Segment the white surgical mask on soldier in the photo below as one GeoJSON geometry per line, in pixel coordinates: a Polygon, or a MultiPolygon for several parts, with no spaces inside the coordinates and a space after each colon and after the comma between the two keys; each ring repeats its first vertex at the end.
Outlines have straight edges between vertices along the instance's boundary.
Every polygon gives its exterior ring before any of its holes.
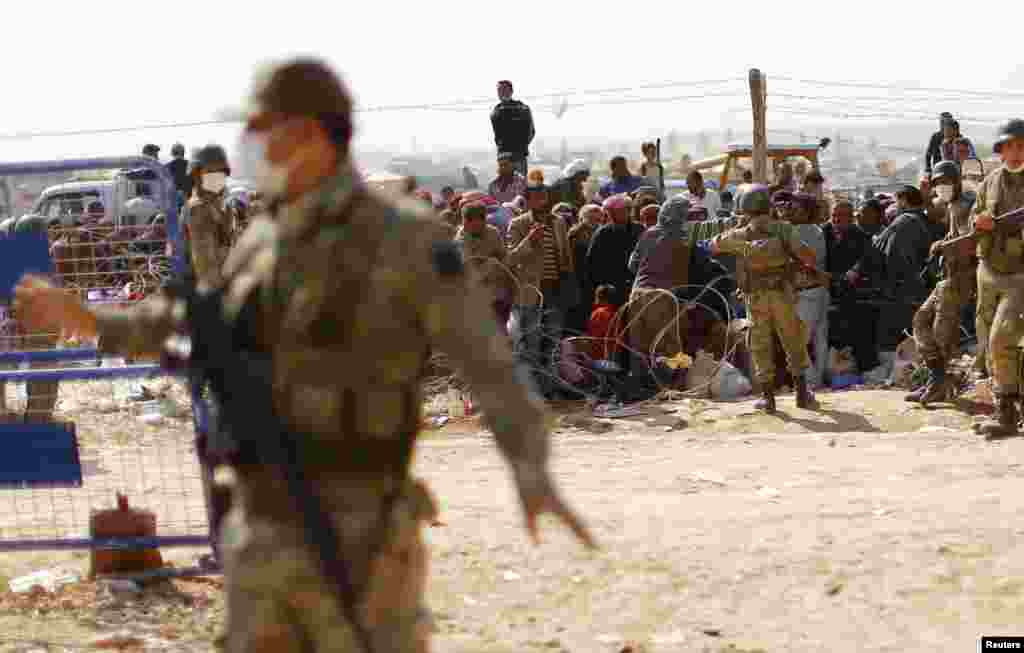
{"type": "Polygon", "coordinates": [[[943,202],[948,203],[952,200],[954,191],[953,187],[950,185],[944,185],[936,188],[936,191],[939,199],[943,202]]]}
{"type": "Polygon", "coordinates": [[[269,197],[281,196],[287,188],[288,172],[285,168],[271,164],[266,158],[267,140],[266,135],[247,132],[241,137],[240,150],[246,175],[252,178],[257,189],[269,197]]]}
{"type": "Polygon", "coordinates": [[[202,186],[204,190],[214,193],[219,193],[225,189],[227,174],[222,172],[218,172],[216,173],[206,173],[202,175],[202,186]]]}

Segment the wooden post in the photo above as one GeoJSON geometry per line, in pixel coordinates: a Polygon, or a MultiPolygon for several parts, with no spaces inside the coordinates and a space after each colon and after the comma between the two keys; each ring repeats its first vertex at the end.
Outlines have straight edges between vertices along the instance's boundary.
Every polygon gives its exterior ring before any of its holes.
{"type": "Polygon", "coordinates": [[[753,178],[756,183],[767,183],[767,147],[766,124],[766,79],[759,69],[750,69],[749,74],[749,80],[753,117],[753,178]]]}

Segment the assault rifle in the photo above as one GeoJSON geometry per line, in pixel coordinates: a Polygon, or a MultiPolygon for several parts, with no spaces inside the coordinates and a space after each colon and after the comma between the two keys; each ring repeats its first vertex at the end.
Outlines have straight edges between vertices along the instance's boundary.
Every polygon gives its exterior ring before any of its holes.
{"type": "MultiPolygon", "coordinates": [[[[348,565],[339,555],[339,534],[336,526],[320,500],[304,477],[304,468],[310,459],[303,452],[302,445],[310,439],[305,434],[292,432],[282,422],[273,408],[273,367],[270,355],[245,350],[242,341],[244,334],[253,332],[251,326],[255,304],[248,302],[234,325],[227,323],[223,316],[223,290],[200,294],[190,281],[176,281],[165,288],[170,295],[185,302],[191,341],[190,346],[169,353],[165,363],[175,367],[184,358],[193,384],[208,385],[218,404],[218,428],[226,428],[243,458],[277,471],[286,480],[287,490],[303,519],[309,544],[317,551],[322,572],[337,592],[344,615],[349,621],[358,643],[366,653],[374,651],[369,633],[356,612],[357,596],[348,565]]],[[[390,513],[391,501],[387,500],[383,510],[390,513]]],[[[387,522],[381,521],[378,530],[387,522]]]]}
{"type": "Polygon", "coordinates": [[[1007,234],[1015,231],[1019,233],[1024,227],[1024,208],[1019,208],[1001,215],[993,219],[994,224],[991,232],[973,230],[969,233],[949,240],[940,242],[935,246],[936,254],[952,260],[957,260],[971,257],[976,255],[978,237],[987,233],[994,233],[1007,234]]]}

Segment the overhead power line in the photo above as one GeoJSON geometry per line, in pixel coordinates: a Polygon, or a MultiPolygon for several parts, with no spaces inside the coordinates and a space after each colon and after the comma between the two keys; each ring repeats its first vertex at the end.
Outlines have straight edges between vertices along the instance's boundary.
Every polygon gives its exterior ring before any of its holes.
{"type": "Polygon", "coordinates": [[[896,84],[877,84],[859,82],[814,80],[784,76],[769,75],[770,80],[788,81],[815,86],[875,89],[885,89],[906,92],[943,93],[992,98],[1015,98],[1024,99],[1024,92],[998,91],[991,91],[967,89],[933,88],[912,86],[896,84]]]}

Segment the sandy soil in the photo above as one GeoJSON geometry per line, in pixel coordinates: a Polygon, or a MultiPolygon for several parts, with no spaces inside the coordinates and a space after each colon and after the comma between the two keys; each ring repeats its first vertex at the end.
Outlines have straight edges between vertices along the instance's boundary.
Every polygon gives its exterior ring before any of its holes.
{"type": "MultiPolygon", "coordinates": [[[[822,395],[819,412],[796,410],[791,396],[783,397],[776,418],[754,414],[750,401],[729,404],[693,401],[663,402],[648,416],[614,420],[611,430],[599,434],[571,426],[555,430],[554,469],[563,490],[598,535],[602,550],[587,554],[557,524],[546,523],[540,548],[528,543],[507,471],[490,438],[470,420],[425,433],[415,467],[441,499],[443,525],[428,530],[434,560],[429,598],[437,623],[436,653],[471,651],[621,651],[628,643],[647,651],[974,651],[978,634],[1024,634],[1024,523],[1024,439],[986,444],[968,430],[973,418],[949,406],[928,410],[907,406],[898,392],[860,391],[822,395]]],[[[0,650],[30,650],[24,639],[84,644],[118,629],[146,633],[147,650],[207,650],[223,616],[220,594],[209,585],[176,580],[173,591],[115,600],[102,595],[100,607],[64,608],[56,596],[41,615],[28,599],[0,598],[0,650]]],[[[27,572],[73,555],[0,555],[0,575],[27,572]]],[[[75,592],[103,593],[85,584],[75,592]]]]}

